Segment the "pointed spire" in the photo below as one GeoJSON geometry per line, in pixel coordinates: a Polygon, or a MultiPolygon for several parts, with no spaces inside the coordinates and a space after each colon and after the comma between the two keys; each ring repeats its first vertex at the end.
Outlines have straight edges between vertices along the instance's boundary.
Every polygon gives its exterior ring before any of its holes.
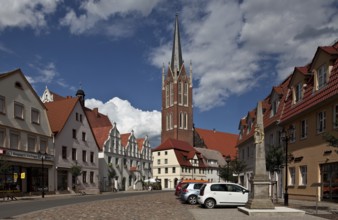
{"type": "Polygon", "coordinates": [[[175,26],[174,30],[173,47],[172,51],[171,68],[173,72],[174,70],[174,76],[177,76],[177,72],[180,71],[181,67],[183,63],[181,47],[180,40],[179,26],[178,17],[178,13],[176,13],[175,26]]]}

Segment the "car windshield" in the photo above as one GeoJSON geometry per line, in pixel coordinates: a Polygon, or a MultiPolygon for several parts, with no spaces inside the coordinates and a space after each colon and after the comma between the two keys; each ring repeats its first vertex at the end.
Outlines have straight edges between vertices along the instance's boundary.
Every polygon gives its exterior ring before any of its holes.
{"type": "Polygon", "coordinates": [[[185,189],[190,185],[187,183],[182,185],[182,189],[185,189]]]}

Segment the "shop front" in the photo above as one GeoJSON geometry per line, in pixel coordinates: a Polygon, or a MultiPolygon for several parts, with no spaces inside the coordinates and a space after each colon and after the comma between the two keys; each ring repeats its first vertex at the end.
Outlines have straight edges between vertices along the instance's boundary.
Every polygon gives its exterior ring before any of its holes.
{"type": "Polygon", "coordinates": [[[53,163],[54,157],[50,155],[45,156],[43,165],[39,154],[35,153],[19,152],[20,151],[7,150],[5,155],[3,159],[7,164],[5,169],[0,172],[0,192],[4,193],[9,192],[13,193],[32,194],[40,194],[44,189],[44,192],[53,191],[54,193],[54,174],[53,163]]]}
{"type": "Polygon", "coordinates": [[[332,201],[338,202],[338,163],[329,163],[327,164],[323,164],[321,165],[322,179],[322,184],[323,200],[332,201]]]}

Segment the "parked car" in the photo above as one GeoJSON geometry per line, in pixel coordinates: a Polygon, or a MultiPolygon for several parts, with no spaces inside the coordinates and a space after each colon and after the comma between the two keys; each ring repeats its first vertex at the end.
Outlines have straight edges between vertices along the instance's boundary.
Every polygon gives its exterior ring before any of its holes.
{"type": "Polygon", "coordinates": [[[246,204],[248,200],[249,190],[248,190],[240,185],[233,183],[206,183],[201,187],[199,196],[198,197],[198,203],[203,207],[209,208],[213,208],[216,206],[241,206],[246,204]]]}
{"type": "Polygon", "coordinates": [[[200,189],[204,183],[186,183],[182,186],[180,194],[180,198],[182,202],[192,204],[192,205],[197,204],[197,198],[200,192],[200,189]]]}
{"type": "Polygon", "coordinates": [[[208,181],[206,180],[194,180],[188,179],[190,180],[183,180],[179,182],[176,186],[175,190],[175,194],[176,196],[180,196],[180,192],[183,185],[183,184],[188,183],[193,183],[191,182],[198,183],[208,183],[208,181]]]}

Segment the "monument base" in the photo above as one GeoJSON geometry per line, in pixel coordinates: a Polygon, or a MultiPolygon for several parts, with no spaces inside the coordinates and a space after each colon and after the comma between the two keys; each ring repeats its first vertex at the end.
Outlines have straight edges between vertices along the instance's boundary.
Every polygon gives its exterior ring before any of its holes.
{"type": "Polygon", "coordinates": [[[252,199],[248,199],[250,200],[246,203],[245,208],[252,209],[275,209],[275,207],[271,200],[269,199],[260,199],[254,198],[252,199]]]}
{"type": "Polygon", "coordinates": [[[290,217],[294,216],[295,217],[300,217],[304,216],[305,212],[305,211],[294,209],[286,207],[276,207],[273,209],[249,209],[245,207],[238,207],[238,211],[239,211],[250,216],[268,217],[272,217],[277,216],[282,218],[283,217],[287,218],[290,217]]]}

